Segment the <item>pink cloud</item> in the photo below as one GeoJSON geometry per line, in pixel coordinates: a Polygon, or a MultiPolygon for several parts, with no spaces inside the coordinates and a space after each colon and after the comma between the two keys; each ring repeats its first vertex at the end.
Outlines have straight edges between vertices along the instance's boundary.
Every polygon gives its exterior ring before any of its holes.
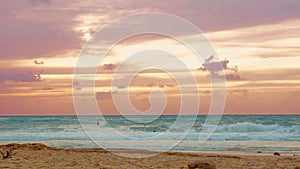
{"type": "Polygon", "coordinates": [[[28,57],[37,58],[43,56],[51,56],[66,50],[79,50],[84,43],[80,38],[80,33],[73,30],[74,26],[80,23],[75,21],[77,16],[84,14],[91,14],[101,16],[106,16],[107,20],[101,19],[98,27],[122,16],[144,11],[153,11],[164,12],[180,16],[192,22],[201,29],[206,32],[263,24],[278,22],[284,20],[300,17],[299,2],[296,0],[278,1],[270,0],[262,1],[258,0],[248,1],[244,1],[232,0],[224,2],[206,1],[193,1],[177,0],[172,3],[160,1],[140,1],[136,0],[126,1],[121,0],[109,2],[105,1],[90,1],[84,2],[77,0],[71,2],[54,0],[50,1],[44,0],[29,0],[21,1],[12,0],[1,2],[0,11],[0,19],[1,23],[0,36],[0,44],[1,48],[0,57],[3,58],[28,57]]]}

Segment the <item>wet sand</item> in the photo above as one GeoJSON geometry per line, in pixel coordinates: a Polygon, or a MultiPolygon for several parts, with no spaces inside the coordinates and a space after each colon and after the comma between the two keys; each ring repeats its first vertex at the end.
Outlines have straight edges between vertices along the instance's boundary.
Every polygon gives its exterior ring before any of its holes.
{"type": "MultiPolygon", "coordinates": [[[[104,149],[97,148],[75,149],[66,149],[54,148],[38,143],[33,144],[14,144],[0,145],[0,169],[35,168],[54,168],[60,169],[64,168],[69,169],[74,168],[79,169],[83,169],[87,168],[92,169],[123,169],[132,168],[130,169],[151,168],[153,169],[158,168],[166,169],[165,168],[183,169],[194,168],[214,168],[221,169],[225,168],[262,169],[300,169],[300,158],[299,154],[282,154],[279,156],[275,156],[272,154],[244,154],[237,152],[224,153],[212,152],[169,152],[161,153],[155,156],[146,158],[130,158],[116,155],[104,149]]],[[[127,154],[127,155],[139,153],[146,154],[151,152],[136,150],[114,150],[116,151],[127,154]]]]}

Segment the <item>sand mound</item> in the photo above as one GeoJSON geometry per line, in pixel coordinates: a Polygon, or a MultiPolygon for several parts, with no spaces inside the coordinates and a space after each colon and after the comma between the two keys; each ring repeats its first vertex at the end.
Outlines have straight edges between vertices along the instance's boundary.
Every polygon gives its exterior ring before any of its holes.
{"type": "MultiPolygon", "coordinates": [[[[162,153],[156,156],[147,158],[127,158],[115,155],[104,149],[99,148],[79,149],[68,149],[54,148],[38,143],[33,143],[29,144],[16,144],[0,145],[0,169],[28,168],[47,169],[76,168],[80,169],[82,168],[97,169],[101,168],[114,169],[125,169],[129,168],[134,169],[159,168],[185,169],[194,168],[194,169],[199,168],[242,168],[247,169],[254,168],[258,169],[266,168],[270,168],[274,169],[279,168],[295,168],[295,166],[300,166],[300,156],[287,155],[273,156],[273,154],[265,155],[262,154],[258,155],[243,155],[235,154],[227,155],[215,153],[216,154],[185,152],[187,153],[177,152],[170,152],[162,153]]],[[[127,151],[127,153],[135,153],[140,150],[119,150],[122,151],[127,151]]],[[[140,153],[148,153],[145,151],[140,151],[140,153]]]]}

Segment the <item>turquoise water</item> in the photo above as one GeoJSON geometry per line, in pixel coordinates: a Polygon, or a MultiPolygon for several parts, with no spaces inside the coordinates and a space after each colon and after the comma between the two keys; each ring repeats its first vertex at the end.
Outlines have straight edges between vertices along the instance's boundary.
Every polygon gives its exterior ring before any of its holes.
{"type": "MultiPolygon", "coordinates": [[[[205,122],[206,116],[198,116],[193,126],[185,138],[181,141],[183,132],[188,131],[187,124],[192,122],[192,116],[184,116],[182,121],[174,127],[170,127],[176,120],[177,116],[162,116],[150,123],[138,123],[129,120],[121,116],[107,116],[103,119],[95,116],[87,116],[82,118],[81,121],[89,133],[94,132],[93,138],[97,143],[101,143],[100,147],[110,148],[131,148],[144,149],[146,144],[148,149],[157,149],[162,150],[167,149],[171,141],[177,140],[180,142],[172,149],[179,150],[203,150],[207,151],[212,150],[216,151],[225,150],[233,150],[252,151],[256,150],[275,151],[300,151],[300,115],[265,115],[261,116],[253,115],[249,116],[233,115],[224,115],[221,120],[215,131],[207,141],[203,143],[199,143],[199,134],[202,130],[203,123],[205,122]],[[113,129],[120,135],[124,135],[129,137],[120,137],[108,129],[113,129]],[[154,137],[157,135],[161,135],[161,137],[154,137]]],[[[30,116],[26,117],[14,116],[16,117],[7,116],[5,117],[0,117],[0,144],[10,143],[15,142],[19,143],[28,142],[41,142],[51,146],[60,147],[78,148],[91,147],[98,147],[100,145],[95,144],[82,128],[76,116],[30,116]]],[[[139,119],[136,121],[142,121],[141,119],[149,118],[146,116],[133,116],[129,119],[139,119]]]]}

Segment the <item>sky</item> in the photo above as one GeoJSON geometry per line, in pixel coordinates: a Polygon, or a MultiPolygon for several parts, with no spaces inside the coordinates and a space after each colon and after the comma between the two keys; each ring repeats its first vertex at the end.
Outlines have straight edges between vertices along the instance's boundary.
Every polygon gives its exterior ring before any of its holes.
{"type": "MultiPolygon", "coordinates": [[[[224,114],[300,114],[300,17],[300,2],[296,0],[281,1],[277,0],[248,0],[244,1],[236,0],[221,1],[187,0],[161,1],[121,0],[104,1],[100,0],[74,0],[70,1],[54,0],[11,0],[1,2],[0,9],[0,115],[76,115],[73,102],[72,89],[73,71],[82,48],[96,33],[100,29],[121,17],[146,12],[159,12],[178,16],[188,21],[200,29],[211,44],[221,61],[229,61],[224,68],[226,80],[226,99],[224,114]]],[[[204,61],[196,60],[194,54],[181,43],[168,37],[148,34],[129,38],[117,44],[108,52],[103,62],[98,65],[93,98],[94,96],[102,113],[106,115],[115,115],[120,113],[114,104],[111,94],[124,92],[124,86],[111,87],[111,83],[115,72],[124,59],[142,48],[163,48],[172,52],[172,56],[180,59],[186,64],[196,80],[200,103],[199,114],[207,114],[211,105],[212,91],[209,73],[205,67],[204,61]]],[[[149,101],[149,94],[154,90],[163,91],[167,97],[166,105],[163,114],[169,115],[176,114],[180,111],[181,91],[176,79],[162,71],[149,69],[140,73],[131,81],[129,89],[132,103],[136,109],[142,112],[147,110],[151,105],[149,101]]],[[[158,55],[152,55],[140,62],[135,62],[125,65],[124,73],[129,72],[134,68],[142,68],[147,67],[146,63],[162,61],[166,68],[174,69],[172,73],[184,80],[185,76],[184,71],[178,69],[167,60],[160,60],[158,55]]],[[[133,28],[125,26],[117,29],[121,31],[133,28]]],[[[195,91],[189,91],[186,95],[194,95],[195,91]]],[[[139,25],[140,21],[133,21],[133,25],[139,25]]],[[[184,35],[193,40],[194,35],[184,35]]],[[[83,90],[75,85],[76,90],[83,90]]],[[[121,76],[118,80],[123,81],[121,76]]]]}

